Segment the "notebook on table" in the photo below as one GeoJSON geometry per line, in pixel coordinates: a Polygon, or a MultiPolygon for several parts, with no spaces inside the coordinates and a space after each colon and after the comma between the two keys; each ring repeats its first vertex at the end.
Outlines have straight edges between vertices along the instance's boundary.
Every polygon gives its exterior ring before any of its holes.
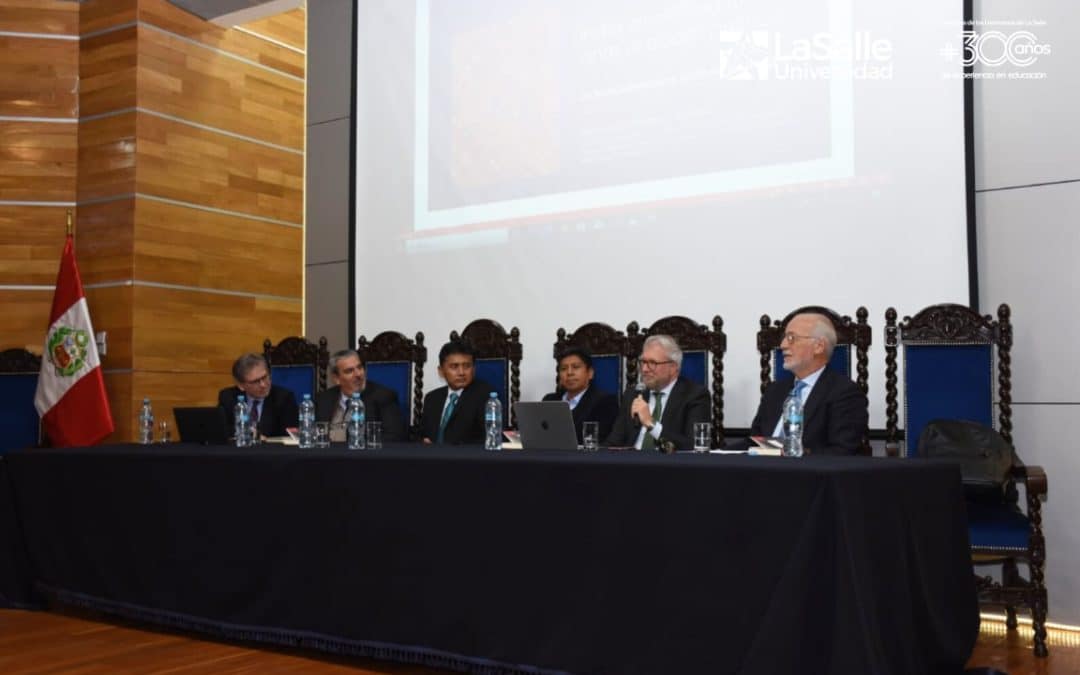
{"type": "Polygon", "coordinates": [[[565,401],[520,402],[513,404],[523,449],[578,450],[577,436],[570,407],[565,401]]]}

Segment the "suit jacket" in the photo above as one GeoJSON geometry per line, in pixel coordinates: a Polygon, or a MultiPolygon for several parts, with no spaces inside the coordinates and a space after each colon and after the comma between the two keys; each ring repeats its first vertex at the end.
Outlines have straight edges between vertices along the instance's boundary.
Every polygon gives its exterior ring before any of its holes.
{"type": "MultiPolygon", "coordinates": [[[[485,431],[484,415],[486,402],[494,388],[486,382],[475,378],[472,383],[462,391],[444,433],[443,444],[483,444],[485,431]]],[[[421,437],[436,442],[443,410],[448,394],[448,387],[444,386],[431,391],[425,396],[421,422],[421,437]]],[[[508,417],[508,411],[503,410],[504,422],[508,417]]]]}
{"type": "MultiPolygon", "coordinates": [[[[292,390],[272,384],[270,390],[262,404],[256,430],[262,436],[287,436],[286,427],[298,427],[298,406],[292,390]]],[[[235,417],[235,406],[238,395],[242,393],[237,387],[231,386],[220,390],[218,405],[223,409],[226,422],[226,437],[231,437],[234,431],[235,417]]]]}
{"type": "MultiPolygon", "coordinates": [[[[599,426],[598,437],[600,441],[607,438],[611,431],[618,411],[618,401],[614,395],[599,390],[594,386],[590,385],[584,393],[576,406],[572,411],[573,420],[579,443],[582,442],[583,423],[587,421],[597,421],[599,426]]],[[[563,393],[553,392],[543,397],[543,401],[562,400],[563,393]]]]}
{"type": "MultiPolygon", "coordinates": [[[[384,442],[397,442],[409,440],[396,392],[369,379],[361,393],[361,399],[364,404],[366,421],[381,421],[384,442]]],[[[333,386],[315,396],[316,421],[330,421],[336,407],[340,406],[341,386],[333,386]]]]}
{"type": "MultiPolygon", "coordinates": [[[[669,400],[665,403],[660,421],[663,427],[660,440],[657,444],[658,448],[669,442],[676,450],[687,450],[693,447],[693,423],[711,421],[710,398],[709,392],[699,385],[680,375],[671,392],[669,400]]],[[[631,416],[631,404],[638,393],[632,388],[625,392],[611,433],[605,443],[610,446],[633,446],[635,442],[642,425],[631,416]]]]}
{"type": "MultiPolygon", "coordinates": [[[[804,410],[803,444],[809,454],[822,455],[853,455],[857,453],[868,430],[867,398],[858,386],[847,376],[827,368],[819,376],[805,403],[804,410]]],[[[771,436],[781,416],[784,401],[794,385],[794,380],[770,383],[763,394],[751,428],[751,435],[771,436]]]]}

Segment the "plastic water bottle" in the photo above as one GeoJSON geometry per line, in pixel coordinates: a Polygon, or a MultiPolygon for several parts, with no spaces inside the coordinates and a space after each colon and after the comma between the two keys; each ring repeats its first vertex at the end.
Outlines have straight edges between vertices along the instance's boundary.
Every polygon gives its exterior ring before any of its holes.
{"type": "Polygon", "coordinates": [[[144,398],[142,404],[139,417],[139,444],[148,445],[153,443],[154,427],[154,416],[150,400],[149,398],[144,398]]]}
{"type": "Polygon", "coordinates": [[[365,407],[359,392],[354,392],[349,400],[346,416],[347,448],[351,449],[365,449],[365,407]]]}
{"type": "Polygon", "coordinates": [[[502,449],[502,431],[503,427],[502,420],[502,410],[501,403],[496,392],[491,392],[489,399],[486,404],[485,409],[485,450],[498,451],[502,449]]]}
{"type": "Polygon", "coordinates": [[[803,429],[803,408],[801,397],[792,392],[785,400],[783,406],[783,424],[784,438],[782,452],[783,456],[802,457],[803,453],[802,437],[803,429]]]}
{"type": "Polygon", "coordinates": [[[299,409],[299,447],[305,449],[313,448],[315,444],[315,406],[309,393],[305,393],[299,409]]]}
{"type": "Polygon", "coordinates": [[[247,447],[251,445],[250,440],[250,435],[251,429],[249,419],[249,410],[245,395],[242,394],[237,396],[237,400],[234,409],[234,441],[235,447],[247,447]]]}

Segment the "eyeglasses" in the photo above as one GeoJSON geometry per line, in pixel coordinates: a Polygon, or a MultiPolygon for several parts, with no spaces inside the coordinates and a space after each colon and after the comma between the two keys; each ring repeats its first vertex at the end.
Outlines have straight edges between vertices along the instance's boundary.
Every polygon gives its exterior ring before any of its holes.
{"type": "Polygon", "coordinates": [[[657,361],[653,360],[641,360],[640,363],[643,368],[654,369],[662,365],[668,364],[672,364],[675,362],[672,360],[657,361]]]}
{"type": "Polygon", "coordinates": [[[794,343],[798,339],[818,339],[814,336],[810,335],[799,335],[794,333],[788,332],[783,335],[782,340],[783,343],[794,343]]]}
{"type": "Polygon", "coordinates": [[[270,381],[270,373],[265,373],[260,377],[250,380],[246,380],[244,384],[252,386],[264,384],[270,381]]]}

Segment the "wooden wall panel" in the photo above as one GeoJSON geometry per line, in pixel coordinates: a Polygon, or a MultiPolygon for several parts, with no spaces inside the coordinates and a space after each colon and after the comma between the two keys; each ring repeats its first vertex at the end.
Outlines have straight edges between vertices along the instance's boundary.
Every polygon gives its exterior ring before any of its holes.
{"type": "Polygon", "coordinates": [[[66,201],[71,199],[75,189],[77,152],[76,147],[77,125],[68,123],[54,123],[11,121],[0,120],[0,200],[17,201],[66,201]]]}
{"type": "Polygon", "coordinates": [[[301,300],[281,300],[142,286],[136,286],[133,300],[134,320],[134,367],[139,371],[228,373],[234,359],[243,352],[261,350],[262,340],[269,336],[297,334],[301,321],[301,300]]]}
{"type": "Polygon", "coordinates": [[[136,438],[135,431],[137,427],[136,423],[139,407],[133,403],[133,374],[129,371],[114,371],[104,370],[103,377],[115,428],[114,433],[105,439],[104,443],[115,443],[134,442],[136,438]]]}
{"type": "MultiPolygon", "coordinates": [[[[203,44],[244,58],[274,69],[299,77],[304,77],[305,58],[302,54],[240,31],[230,30],[203,20],[163,0],[140,0],[138,16],[141,21],[203,44]]],[[[306,15],[301,11],[300,16],[282,22],[281,30],[294,32],[299,24],[301,34],[306,33],[306,15]]],[[[297,46],[286,40],[278,40],[292,46],[297,46]]],[[[292,15],[296,12],[289,12],[280,16],[292,15]]],[[[302,43],[298,48],[303,49],[302,43]]]]}
{"type": "Polygon", "coordinates": [[[80,87],[79,103],[81,116],[85,117],[135,107],[136,97],[137,26],[125,28],[80,40],[79,57],[80,87]]]}
{"type": "Polygon", "coordinates": [[[77,196],[80,202],[135,193],[135,182],[136,112],[131,112],[79,123],[77,196]]]}
{"type": "Polygon", "coordinates": [[[42,351],[53,295],[52,290],[13,290],[0,288],[0,307],[3,307],[4,316],[3,331],[0,331],[0,349],[19,347],[28,349],[40,355],[42,351]]]}
{"type": "Polygon", "coordinates": [[[302,294],[302,267],[297,264],[302,254],[303,232],[301,228],[269,223],[139,198],[135,213],[135,266],[137,278],[145,281],[300,298],[302,294]]]}
{"type": "Polygon", "coordinates": [[[78,17],[79,7],[77,3],[70,0],[5,0],[0,6],[0,31],[9,32],[21,32],[63,35],[74,35],[78,33],[78,17]]]}
{"type": "Polygon", "coordinates": [[[298,150],[304,146],[304,83],[233,59],[154,30],[141,30],[139,35],[138,86],[138,105],[143,108],[298,150]]]}
{"type": "Polygon", "coordinates": [[[0,35],[0,115],[69,118],[77,116],[78,66],[78,41],[19,37],[0,35]]]}
{"type": "Polygon", "coordinates": [[[303,156],[149,115],[139,115],[137,125],[137,192],[221,209],[297,223],[302,223],[303,156]]]}
{"type": "Polygon", "coordinates": [[[243,24],[243,28],[291,46],[297,49],[306,50],[307,18],[306,9],[296,9],[290,11],[243,24]]]}
{"type": "Polygon", "coordinates": [[[107,333],[107,350],[105,355],[101,356],[102,367],[106,369],[131,369],[133,361],[133,303],[134,290],[132,286],[112,286],[99,288],[85,288],[88,308],[95,333],[103,331],[107,333]]]}
{"type": "Polygon", "coordinates": [[[130,280],[134,277],[134,223],[135,201],[134,197],[80,206],[76,214],[76,249],[83,283],[87,285],[106,282],[130,280]]]}
{"type": "Polygon", "coordinates": [[[54,285],[56,278],[60,255],[63,249],[67,209],[62,207],[17,206],[0,204],[0,285],[54,285]]]}
{"type": "Polygon", "coordinates": [[[80,5],[79,14],[79,31],[81,35],[100,31],[111,27],[134,22],[136,20],[137,4],[138,0],[83,0],[80,5]]]}

